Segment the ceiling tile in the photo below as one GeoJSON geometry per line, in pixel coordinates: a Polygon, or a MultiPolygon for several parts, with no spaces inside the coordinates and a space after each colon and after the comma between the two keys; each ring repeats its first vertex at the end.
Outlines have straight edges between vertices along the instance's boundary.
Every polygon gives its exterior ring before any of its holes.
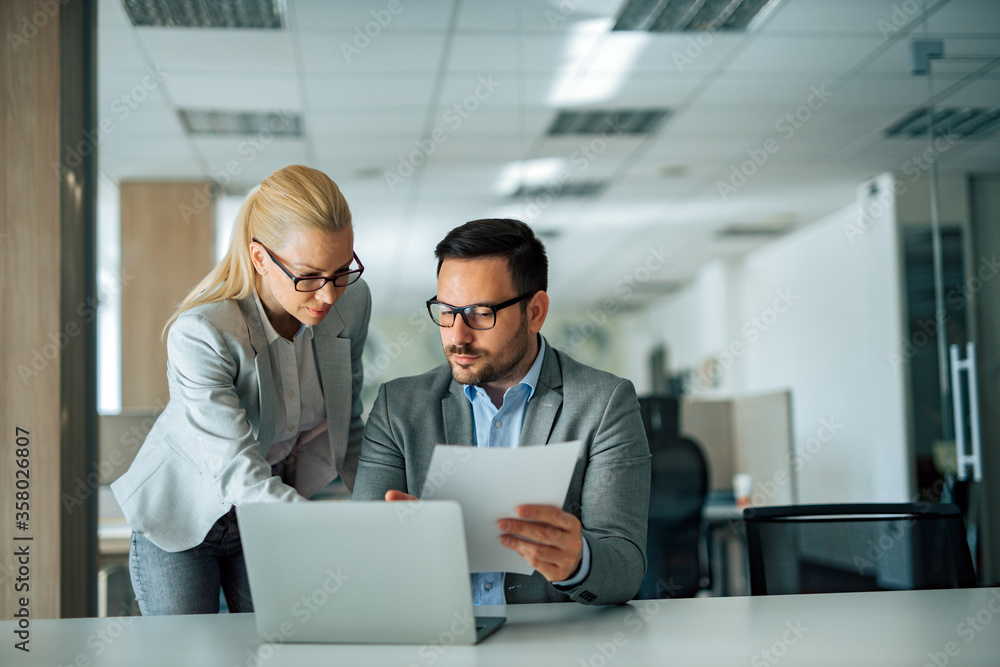
{"type": "Polygon", "coordinates": [[[432,76],[396,74],[384,75],[374,78],[370,76],[318,75],[305,76],[306,95],[310,110],[333,113],[362,110],[372,108],[383,110],[387,107],[420,107],[429,103],[434,81],[432,76]]]}
{"type": "Polygon", "coordinates": [[[158,66],[168,73],[183,71],[204,71],[209,62],[212,70],[227,73],[232,71],[293,74],[296,68],[291,34],[286,30],[251,30],[190,28],[137,28],[136,32],[158,66]]]}
{"type": "Polygon", "coordinates": [[[366,36],[377,38],[384,34],[391,34],[403,31],[443,31],[447,29],[452,11],[453,1],[422,2],[411,0],[372,0],[344,2],[332,2],[328,0],[289,0],[289,8],[296,28],[305,31],[329,31],[333,29],[348,29],[352,34],[355,29],[366,36]]]}
{"type": "Polygon", "coordinates": [[[749,44],[727,67],[728,73],[757,72],[811,72],[817,84],[826,78],[822,73],[840,73],[845,72],[882,44],[883,40],[877,37],[837,37],[815,36],[807,37],[773,36],[763,33],[755,36],[749,44]]]}
{"type": "Polygon", "coordinates": [[[362,50],[354,46],[352,36],[346,32],[301,32],[298,36],[304,69],[307,74],[325,73],[359,74],[376,72],[397,74],[403,72],[436,73],[440,66],[444,45],[443,34],[431,33],[414,34],[410,33],[386,33],[372,40],[362,50]]]}
{"type": "Polygon", "coordinates": [[[235,72],[231,73],[180,74],[176,73],[167,77],[166,86],[175,104],[180,108],[212,110],[269,110],[296,111],[301,110],[301,100],[297,78],[273,74],[235,72]]]}

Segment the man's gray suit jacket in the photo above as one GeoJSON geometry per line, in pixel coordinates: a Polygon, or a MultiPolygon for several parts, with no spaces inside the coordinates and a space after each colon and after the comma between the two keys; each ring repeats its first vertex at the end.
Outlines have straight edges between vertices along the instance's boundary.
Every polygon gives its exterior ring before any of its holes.
{"type": "Polygon", "coordinates": [[[274,381],[265,331],[253,296],[201,305],[184,312],[172,325],[167,339],[169,402],[152,427],[130,468],[111,487],[133,531],[144,535],[163,550],[177,552],[200,544],[216,520],[236,505],[269,501],[303,501],[340,474],[350,488],[363,430],[360,390],[363,378],[362,355],[370,317],[371,295],[363,279],[348,287],[313,332],[315,358],[326,405],[327,431],[298,447],[292,487],[273,474],[265,458],[272,444],[285,436],[275,433],[274,381]]]}
{"type": "MultiPolygon", "coordinates": [[[[645,552],[650,478],[650,456],[634,387],[629,381],[583,365],[547,345],[539,380],[526,412],[519,446],[534,446],[576,440],[584,442],[562,509],[579,517],[592,554],[591,571],[582,583],[566,591],[558,589],[537,572],[529,576],[507,573],[504,585],[508,603],[550,602],[571,600],[591,604],[625,603],[636,594],[646,570],[645,552]]],[[[394,489],[418,495],[424,482],[435,444],[474,445],[472,407],[460,384],[453,380],[449,366],[445,364],[425,374],[391,381],[381,387],[366,425],[353,497],[356,501],[382,499],[387,490],[394,489]]]]}

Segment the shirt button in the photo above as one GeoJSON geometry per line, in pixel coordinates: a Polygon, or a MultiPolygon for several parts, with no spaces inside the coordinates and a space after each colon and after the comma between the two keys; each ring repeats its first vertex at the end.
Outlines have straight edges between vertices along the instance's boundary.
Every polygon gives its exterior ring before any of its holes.
{"type": "Polygon", "coordinates": [[[492,589],[492,584],[488,582],[484,584],[484,588],[488,591],[492,589]]]}
{"type": "Polygon", "coordinates": [[[289,426],[287,430],[290,432],[294,431],[295,429],[295,427],[293,426],[289,426]]]}
{"type": "Polygon", "coordinates": [[[290,398],[294,398],[295,394],[295,392],[294,391],[290,391],[289,390],[288,395],[290,398]]]}
{"type": "Polygon", "coordinates": [[[500,421],[496,421],[495,424],[496,427],[498,428],[502,426],[502,422],[500,421]]]}

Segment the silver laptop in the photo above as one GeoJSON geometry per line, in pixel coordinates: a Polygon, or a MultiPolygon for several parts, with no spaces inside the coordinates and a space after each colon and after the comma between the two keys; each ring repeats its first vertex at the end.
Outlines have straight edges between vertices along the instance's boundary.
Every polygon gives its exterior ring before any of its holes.
{"type": "Polygon", "coordinates": [[[264,503],[238,507],[237,514],[258,632],[266,641],[344,643],[461,644],[472,645],[493,632],[506,620],[500,617],[474,617],[461,506],[453,501],[427,501],[415,503],[357,502],[264,503]]]}

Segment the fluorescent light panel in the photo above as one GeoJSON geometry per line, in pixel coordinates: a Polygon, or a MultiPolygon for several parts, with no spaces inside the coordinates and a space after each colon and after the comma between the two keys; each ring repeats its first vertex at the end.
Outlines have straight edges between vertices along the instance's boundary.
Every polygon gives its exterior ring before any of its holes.
{"type": "Polygon", "coordinates": [[[740,32],[752,29],[758,16],[767,16],[781,0],[627,0],[612,30],[619,31],[675,32],[712,31],[718,30],[740,32]]]}
{"type": "Polygon", "coordinates": [[[631,135],[650,135],[656,130],[663,119],[670,114],[670,110],[663,108],[648,109],[599,110],[593,111],[562,111],[555,119],[547,132],[548,136],[579,135],[599,135],[609,130],[616,133],[631,135]]]}
{"type": "Polygon", "coordinates": [[[279,29],[283,28],[284,0],[226,0],[222,2],[206,0],[123,0],[124,7],[132,23],[138,27],[264,29],[279,29]]]}
{"type": "Polygon", "coordinates": [[[566,167],[567,161],[561,158],[541,158],[532,160],[511,163],[505,166],[498,181],[496,188],[499,193],[507,195],[525,187],[546,186],[555,182],[560,172],[566,167]]]}
{"type": "Polygon", "coordinates": [[[240,112],[181,109],[179,113],[180,119],[188,134],[193,135],[257,135],[270,133],[275,136],[292,137],[302,137],[302,124],[300,115],[296,113],[258,112],[240,112]]]}
{"type": "MultiPolygon", "coordinates": [[[[1000,108],[933,108],[934,136],[953,136],[959,138],[975,138],[995,132],[1000,126],[1000,108]]],[[[886,130],[886,138],[908,138],[927,137],[932,116],[928,108],[924,107],[913,112],[886,130]]]]}

